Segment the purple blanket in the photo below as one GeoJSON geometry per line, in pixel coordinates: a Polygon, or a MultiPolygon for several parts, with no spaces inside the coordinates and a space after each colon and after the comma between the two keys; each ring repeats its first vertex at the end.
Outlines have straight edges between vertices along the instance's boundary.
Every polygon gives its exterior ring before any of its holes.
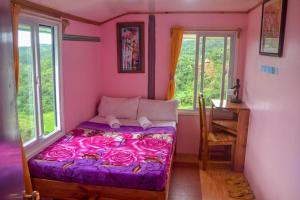
{"type": "Polygon", "coordinates": [[[84,122],[33,158],[29,160],[29,165],[31,177],[87,184],[109,186],[141,189],[161,191],[165,188],[167,177],[175,142],[175,129],[172,127],[157,127],[144,130],[140,127],[128,126],[123,126],[118,129],[110,129],[109,125],[89,122],[84,122]]]}

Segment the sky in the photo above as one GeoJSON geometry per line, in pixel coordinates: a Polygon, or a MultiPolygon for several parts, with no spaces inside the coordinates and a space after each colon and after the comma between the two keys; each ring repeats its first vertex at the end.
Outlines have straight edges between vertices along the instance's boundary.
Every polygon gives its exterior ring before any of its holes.
{"type": "MultiPolygon", "coordinates": [[[[25,31],[19,30],[18,33],[18,46],[21,47],[30,47],[31,45],[31,32],[29,31],[25,31]]],[[[47,33],[39,33],[39,36],[40,44],[51,44],[52,42],[51,38],[51,34],[47,33]]]]}

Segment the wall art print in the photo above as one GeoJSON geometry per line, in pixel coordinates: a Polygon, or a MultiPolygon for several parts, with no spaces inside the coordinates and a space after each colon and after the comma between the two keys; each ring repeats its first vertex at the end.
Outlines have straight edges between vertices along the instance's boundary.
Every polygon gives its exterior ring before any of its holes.
{"type": "Polygon", "coordinates": [[[117,41],[118,61],[118,73],[144,73],[144,22],[126,22],[124,23],[117,23],[117,41]]]}
{"type": "Polygon", "coordinates": [[[262,11],[261,29],[260,44],[260,48],[259,53],[262,55],[274,56],[281,57],[282,55],[284,39],[285,24],[286,16],[287,4],[287,0],[266,0],[263,2],[262,11]]]}

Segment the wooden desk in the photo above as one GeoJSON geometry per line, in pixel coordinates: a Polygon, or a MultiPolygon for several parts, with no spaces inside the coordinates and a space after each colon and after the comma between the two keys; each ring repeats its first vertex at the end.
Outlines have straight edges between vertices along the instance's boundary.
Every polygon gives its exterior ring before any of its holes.
{"type": "Polygon", "coordinates": [[[224,100],[222,101],[218,99],[213,99],[212,101],[212,105],[215,107],[220,108],[232,110],[249,110],[249,109],[246,104],[242,102],[243,103],[238,104],[234,103],[229,102],[231,101],[224,100]]]}
{"type": "Polygon", "coordinates": [[[242,172],[244,169],[244,165],[246,149],[247,138],[250,110],[245,103],[238,104],[232,103],[228,101],[212,100],[212,108],[211,112],[212,124],[216,126],[218,128],[236,135],[237,138],[236,143],[234,162],[234,171],[237,171],[242,172]],[[237,120],[213,120],[213,110],[216,108],[220,108],[224,109],[229,110],[237,114],[237,120]]]}

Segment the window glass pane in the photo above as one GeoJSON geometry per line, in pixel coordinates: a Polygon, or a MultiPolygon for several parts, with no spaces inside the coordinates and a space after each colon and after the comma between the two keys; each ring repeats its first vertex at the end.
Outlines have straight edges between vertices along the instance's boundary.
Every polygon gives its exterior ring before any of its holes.
{"type": "Polygon", "coordinates": [[[19,125],[19,129],[24,143],[28,142],[36,138],[36,122],[35,109],[34,88],[33,53],[31,37],[32,32],[30,26],[21,25],[19,26],[18,35],[19,59],[20,68],[19,81],[19,86],[17,100],[18,119],[19,125]]]}
{"type": "Polygon", "coordinates": [[[228,80],[229,82],[229,74],[230,66],[231,62],[230,64],[231,52],[230,53],[231,45],[231,37],[227,37],[227,41],[226,58],[225,74],[224,87],[224,97],[222,98],[227,99],[227,95],[229,83],[228,80]]]}
{"type": "Polygon", "coordinates": [[[182,44],[181,51],[177,66],[175,84],[176,82],[175,98],[180,100],[180,103],[179,108],[182,109],[193,109],[194,95],[194,91],[195,65],[196,43],[196,34],[184,34],[182,44]]]}
{"type": "Polygon", "coordinates": [[[224,42],[224,37],[206,37],[205,49],[205,53],[204,86],[204,94],[206,102],[206,106],[211,106],[211,99],[218,99],[220,98],[221,90],[222,74],[223,70],[224,42]]]}
{"type": "Polygon", "coordinates": [[[57,125],[56,114],[56,101],[55,78],[55,66],[54,41],[54,28],[49,26],[45,26],[39,25],[39,39],[40,61],[41,85],[42,95],[41,99],[42,99],[43,126],[43,132],[45,136],[52,132],[56,130],[57,125]]]}

